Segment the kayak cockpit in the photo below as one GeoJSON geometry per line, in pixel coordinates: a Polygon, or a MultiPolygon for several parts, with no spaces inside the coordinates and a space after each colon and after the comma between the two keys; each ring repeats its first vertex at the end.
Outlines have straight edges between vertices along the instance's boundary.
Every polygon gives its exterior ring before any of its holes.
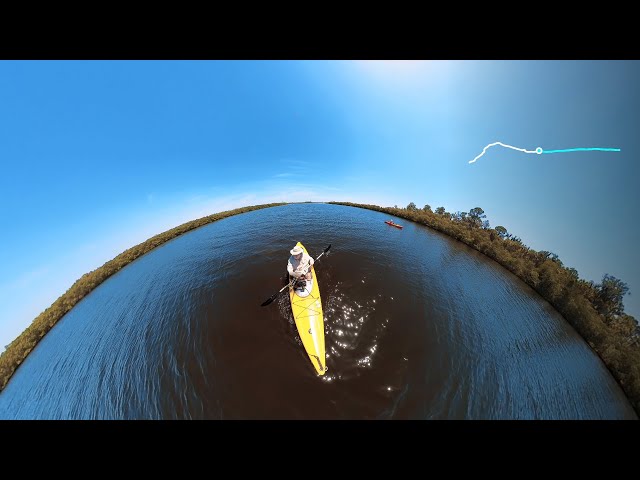
{"type": "Polygon", "coordinates": [[[295,282],[293,288],[295,294],[299,297],[304,298],[308,296],[311,292],[313,288],[314,278],[313,274],[311,280],[304,280],[304,285],[300,282],[295,282]]]}

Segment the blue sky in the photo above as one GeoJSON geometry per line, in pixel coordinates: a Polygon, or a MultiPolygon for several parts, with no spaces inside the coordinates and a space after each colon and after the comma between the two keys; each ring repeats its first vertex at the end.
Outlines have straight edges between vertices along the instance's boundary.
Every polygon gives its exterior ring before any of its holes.
{"type": "Polygon", "coordinates": [[[493,227],[501,224],[534,249],[552,251],[584,278],[599,281],[606,272],[628,283],[632,295],[625,297],[626,311],[640,319],[640,228],[637,223],[640,135],[640,61],[537,61],[0,61],[0,220],[3,226],[0,249],[0,351],[78,278],[131,246],[178,224],[222,210],[275,201],[344,201],[404,206],[411,202],[462,211],[483,207],[493,227]],[[494,147],[474,164],[467,163],[495,140],[523,148],[620,147],[621,153],[581,152],[537,156],[494,147]]]}

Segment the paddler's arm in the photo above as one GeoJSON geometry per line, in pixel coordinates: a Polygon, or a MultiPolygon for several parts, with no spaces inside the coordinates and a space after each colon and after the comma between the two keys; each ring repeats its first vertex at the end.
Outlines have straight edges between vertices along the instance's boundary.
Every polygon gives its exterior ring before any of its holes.
{"type": "Polygon", "coordinates": [[[293,267],[290,261],[289,263],[288,261],[287,270],[290,276],[297,278],[297,274],[294,272],[293,267]]]}

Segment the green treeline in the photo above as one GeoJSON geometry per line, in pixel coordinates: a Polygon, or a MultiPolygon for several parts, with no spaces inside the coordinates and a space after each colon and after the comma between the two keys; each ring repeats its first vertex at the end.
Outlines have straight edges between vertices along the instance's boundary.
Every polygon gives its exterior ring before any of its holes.
{"type": "Polygon", "coordinates": [[[412,201],[406,208],[390,207],[344,202],[328,202],[330,203],[374,210],[410,220],[446,234],[485,254],[512,272],[535,290],[557,310],[575,329],[601,358],[625,392],[636,412],[640,415],[640,328],[635,318],[624,313],[623,297],[628,291],[627,284],[612,276],[605,274],[600,284],[580,279],[576,269],[564,266],[556,254],[548,251],[536,251],[526,246],[521,239],[511,234],[502,226],[490,227],[483,210],[477,207],[468,212],[447,213],[443,207],[437,207],[434,212],[428,204],[420,210],[412,201]]]}
{"type": "Polygon", "coordinates": [[[276,206],[285,205],[285,203],[274,203],[235,209],[215,214],[188,222],[153,237],[125,251],[95,270],[84,275],[78,280],[48,308],[34,319],[31,325],[24,330],[6,349],[0,356],[0,391],[2,391],[15,371],[27,356],[50,329],[74,306],[93,290],[108,278],[130,263],[157,247],[185,233],[215,221],[235,215],[255,210],[276,206]]]}

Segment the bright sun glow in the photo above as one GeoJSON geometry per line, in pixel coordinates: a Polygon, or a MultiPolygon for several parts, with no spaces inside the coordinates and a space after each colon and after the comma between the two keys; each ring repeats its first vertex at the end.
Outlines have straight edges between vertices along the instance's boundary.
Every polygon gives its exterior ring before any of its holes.
{"type": "Polygon", "coordinates": [[[402,87],[419,87],[428,78],[433,62],[421,60],[363,60],[355,62],[359,72],[375,82],[389,86],[402,87]]]}
{"type": "Polygon", "coordinates": [[[425,66],[426,62],[421,60],[364,60],[362,61],[358,61],[359,66],[370,73],[380,75],[412,75],[417,73],[425,66]]]}

